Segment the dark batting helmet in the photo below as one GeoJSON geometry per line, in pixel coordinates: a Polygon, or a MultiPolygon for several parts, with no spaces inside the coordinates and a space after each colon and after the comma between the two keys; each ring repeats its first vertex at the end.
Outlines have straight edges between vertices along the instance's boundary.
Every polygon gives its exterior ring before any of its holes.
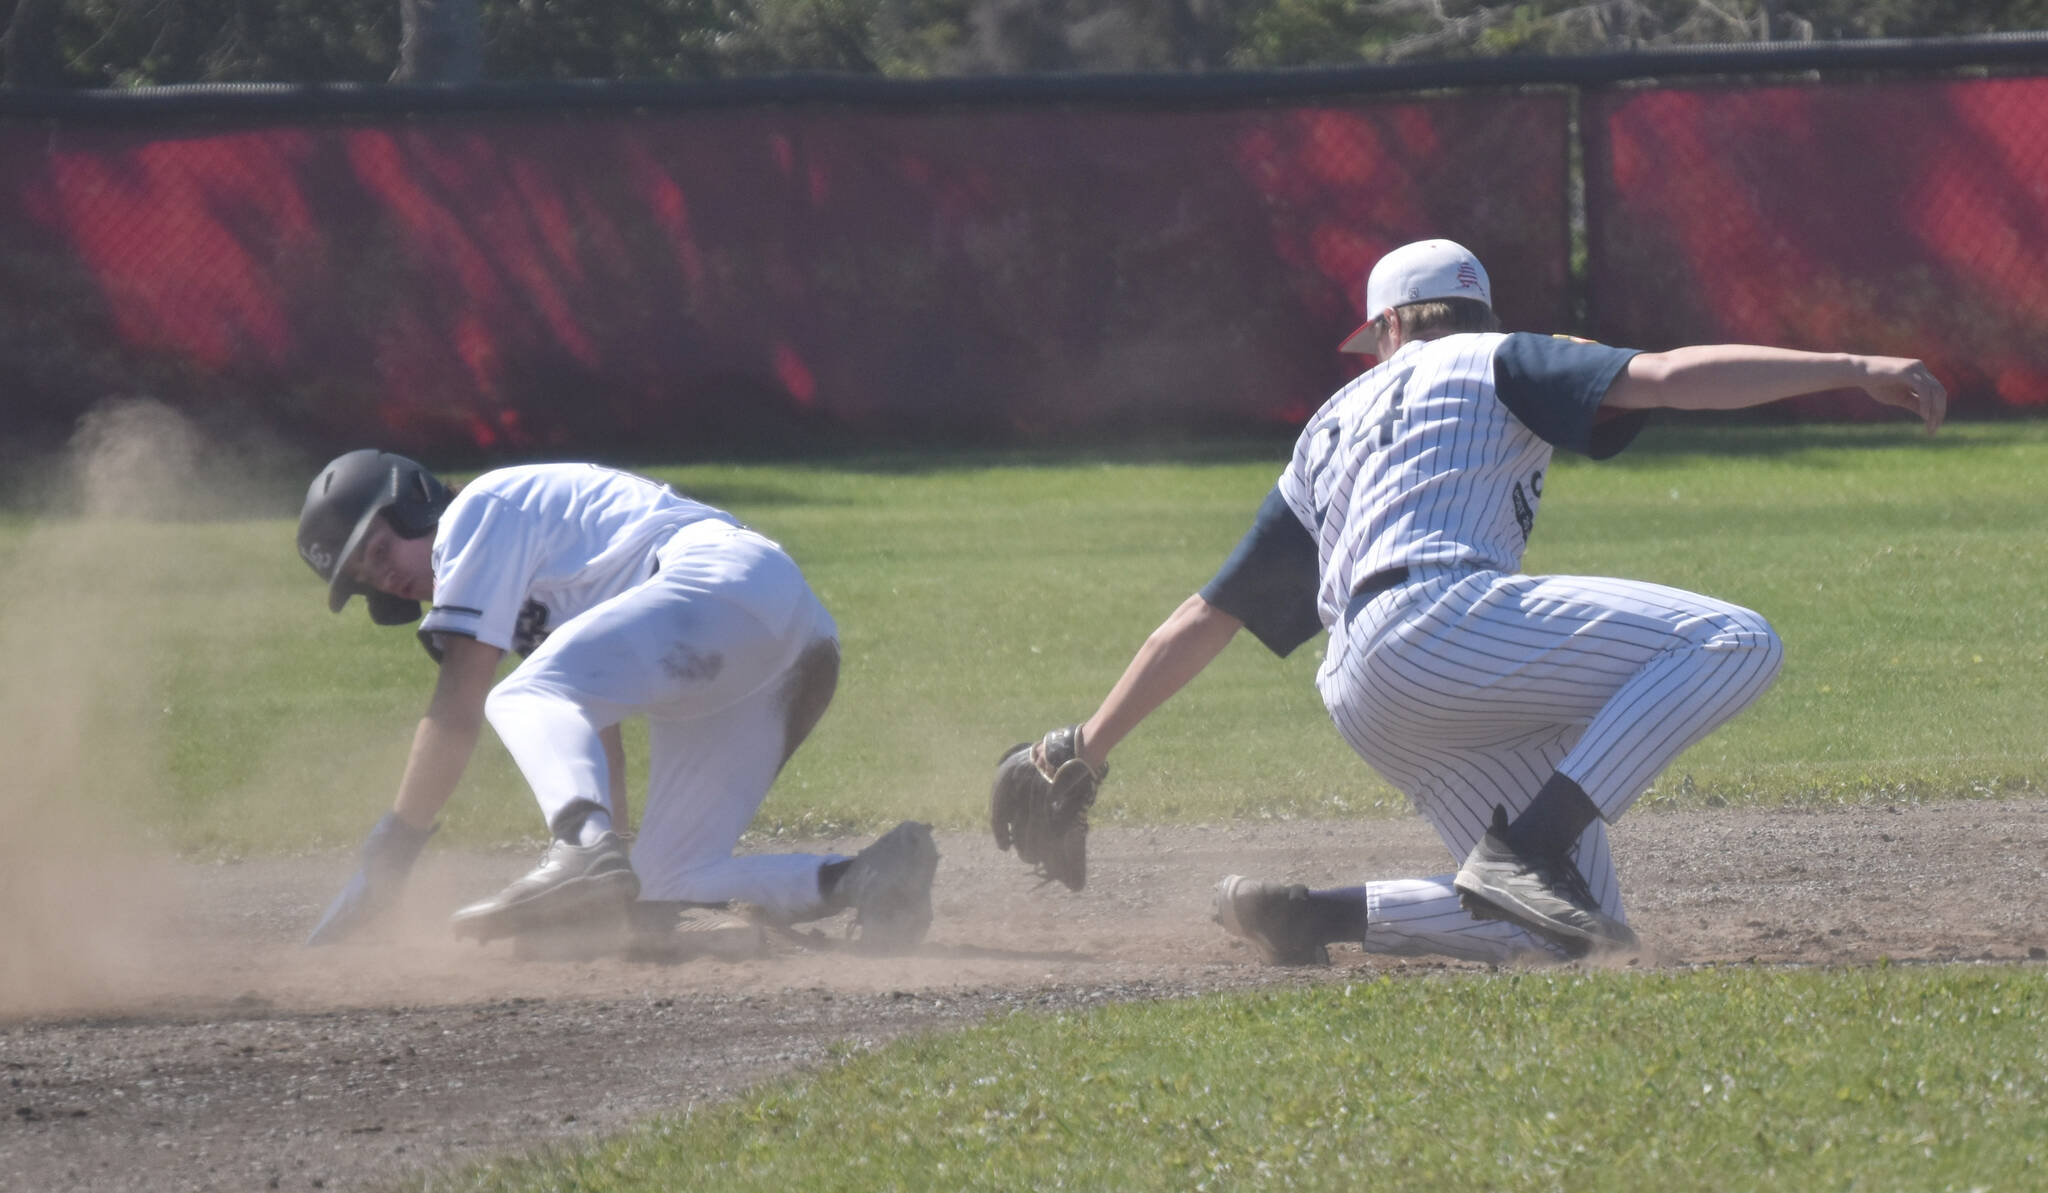
{"type": "Polygon", "coordinates": [[[364,448],[340,456],[326,466],[310,485],[299,523],[297,543],[300,556],[329,585],[330,611],[339,612],[353,595],[364,595],[373,621],[381,625],[407,624],[421,617],[420,603],[381,592],[350,578],[344,567],[360,546],[371,525],[380,514],[402,538],[413,539],[431,535],[454,493],[423,466],[406,457],[364,448]]]}

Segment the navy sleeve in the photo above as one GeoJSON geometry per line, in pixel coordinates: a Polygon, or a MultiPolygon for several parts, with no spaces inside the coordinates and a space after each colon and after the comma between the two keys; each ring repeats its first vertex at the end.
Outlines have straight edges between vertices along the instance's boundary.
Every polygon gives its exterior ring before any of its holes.
{"type": "Polygon", "coordinates": [[[1619,349],[1568,337],[1516,333],[1506,336],[1494,354],[1495,386],[1500,400],[1530,430],[1553,445],[1598,459],[1609,458],[1628,446],[1647,420],[1646,410],[1601,415],[1601,404],[1609,387],[1637,350],[1619,349]]]}
{"type": "Polygon", "coordinates": [[[1262,503],[1250,528],[1214,578],[1199,593],[1214,607],[1241,620],[1252,634],[1271,651],[1282,657],[1323,630],[1316,601],[1320,578],[1318,551],[1314,538],[1290,508],[1276,487],[1262,503]]]}

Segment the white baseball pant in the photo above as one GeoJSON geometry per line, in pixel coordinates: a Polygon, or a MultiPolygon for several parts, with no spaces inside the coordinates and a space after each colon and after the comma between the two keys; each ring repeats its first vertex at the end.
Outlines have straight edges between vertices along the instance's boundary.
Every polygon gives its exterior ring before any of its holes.
{"type": "MultiPolygon", "coordinates": [[[[1604,823],[1620,816],[1675,757],[1758,698],[1774,680],[1782,660],[1782,642],[1761,615],[1726,602],[1662,585],[1608,578],[1426,570],[1408,583],[1354,604],[1333,631],[1317,684],[1338,730],[1365,761],[1412,800],[1459,865],[1488,828],[1496,804],[1513,820],[1554,772],[1576,781],[1602,813],[1579,840],[1574,857],[1604,913],[1626,922],[1604,823]]],[[[1399,955],[1434,954],[1496,962],[1527,953],[1558,954],[1556,947],[1507,922],[1476,920],[1463,910],[1448,874],[1366,884],[1366,950],[1399,955]]]]}
{"type": "Polygon", "coordinates": [[[650,579],[562,624],[489,694],[485,714],[531,786],[548,823],[579,799],[610,806],[608,768],[599,733],[633,715],[645,715],[649,725],[650,755],[646,799],[631,856],[644,900],[711,902],[743,900],[796,919],[821,912],[818,867],[836,856],[732,853],[787,757],[822,712],[837,676],[836,626],[791,559],[768,538],[712,519],[683,527],[657,550],[659,568],[650,579]]]}

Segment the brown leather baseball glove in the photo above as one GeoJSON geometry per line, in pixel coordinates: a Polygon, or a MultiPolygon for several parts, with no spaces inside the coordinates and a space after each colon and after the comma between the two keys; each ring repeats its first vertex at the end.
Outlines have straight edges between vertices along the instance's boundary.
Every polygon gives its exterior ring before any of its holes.
{"type": "Polygon", "coordinates": [[[1081,725],[1074,725],[1049,731],[1039,742],[1015,745],[1000,758],[990,798],[991,827],[998,849],[1012,850],[1047,881],[1057,880],[1074,891],[1085,887],[1087,814],[1109,769],[1094,770],[1080,757],[1081,725]]]}

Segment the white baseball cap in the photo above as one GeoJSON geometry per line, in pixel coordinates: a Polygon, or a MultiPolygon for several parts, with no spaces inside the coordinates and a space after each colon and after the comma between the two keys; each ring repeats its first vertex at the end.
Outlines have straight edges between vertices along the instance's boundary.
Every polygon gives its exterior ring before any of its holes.
{"type": "Polygon", "coordinates": [[[1365,312],[1369,320],[1339,345],[1342,352],[1376,353],[1377,347],[1374,324],[1385,310],[1412,303],[1453,298],[1475,300],[1491,307],[1490,281],[1484,268],[1469,250],[1450,240],[1434,239],[1409,243],[1387,253],[1373,267],[1365,285],[1365,312]]]}

